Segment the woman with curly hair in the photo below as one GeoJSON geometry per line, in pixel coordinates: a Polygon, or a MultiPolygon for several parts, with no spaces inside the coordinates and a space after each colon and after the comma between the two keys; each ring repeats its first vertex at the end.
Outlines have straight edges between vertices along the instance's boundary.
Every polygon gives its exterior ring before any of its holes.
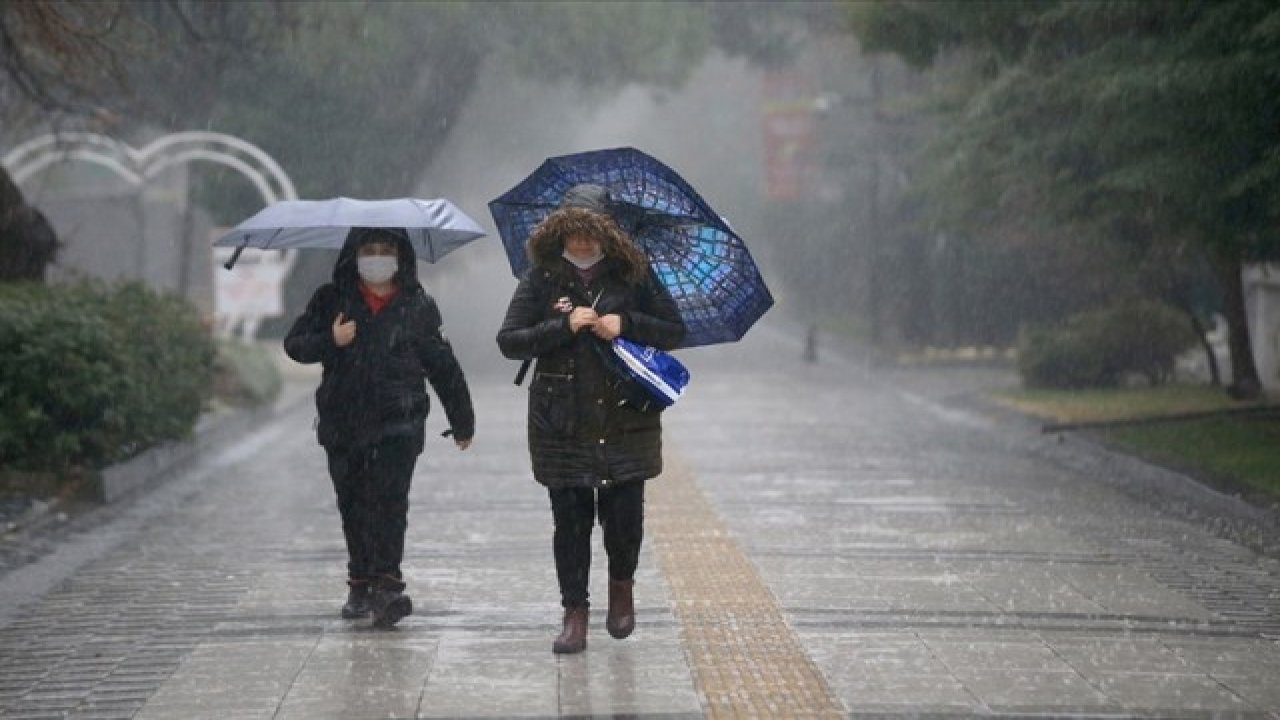
{"type": "Polygon", "coordinates": [[[642,540],[645,481],[658,475],[662,470],[660,414],[627,403],[605,363],[608,343],[618,336],[663,349],[675,348],[686,331],[671,296],[652,275],[645,257],[608,213],[608,193],[596,185],[571,188],[560,207],[541,222],[528,239],[527,252],[533,264],[518,283],[497,338],[502,354],[511,359],[537,359],[529,390],[528,438],[534,478],[548,489],[554,522],[553,549],[564,615],[562,632],[552,645],[554,653],[575,653],[586,649],[591,536],[596,516],[601,524],[608,561],[609,602],[605,628],[614,639],[628,637],[636,625],[632,588],[642,540]]]}

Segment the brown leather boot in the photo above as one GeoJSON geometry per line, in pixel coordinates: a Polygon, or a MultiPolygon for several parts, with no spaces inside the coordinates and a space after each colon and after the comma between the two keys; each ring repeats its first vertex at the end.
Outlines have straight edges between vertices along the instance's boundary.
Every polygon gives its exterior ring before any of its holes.
{"type": "Polygon", "coordinates": [[[572,607],[565,609],[562,632],[553,643],[553,653],[560,654],[571,654],[581,652],[586,649],[586,644],[588,620],[588,607],[572,607]]]}
{"type": "Polygon", "coordinates": [[[633,596],[633,590],[634,580],[626,580],[622,581],[610,579],[609,584],[609,602],[606,620],[606,628],[610,635],[618,640],[628,637],[633,631],[635,627],[635,616],[633,596]]]}

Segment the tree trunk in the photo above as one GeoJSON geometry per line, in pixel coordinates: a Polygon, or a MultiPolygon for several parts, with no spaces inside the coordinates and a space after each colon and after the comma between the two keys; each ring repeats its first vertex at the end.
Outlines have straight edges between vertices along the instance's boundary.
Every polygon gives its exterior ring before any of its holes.
{"type": "Polygon", "coordinates": [[[1182,296],[1174,298],[1173,302],[1187,317],[1206,355],[1208,369],[1210,374],[1211,384],[1219,388],[1222,383],[1216,356],[1211,343],[1208,338],[1208,331],[1189,303],[1182,296]]]}
{"type": "Polygon", "coordinates": [[[1232,372],[1232,383],[1226,390],[1233,399],[1247,400],[1258,399],[1261,395],[1261,381],[1254,359],[1246,312],[1241,259],[1237,257],[1227,257],[1219,255],[1215,263],[1215,267],[1223,294],[1223,311],[1227,324],[1229,349],[1232,372]]]}

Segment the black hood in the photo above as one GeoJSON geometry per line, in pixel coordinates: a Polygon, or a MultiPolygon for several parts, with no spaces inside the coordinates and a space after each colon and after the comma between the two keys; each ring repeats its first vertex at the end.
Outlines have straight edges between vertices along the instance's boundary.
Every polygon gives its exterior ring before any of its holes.
{"type": "Polygon", "coordinates": [[[398,250],[398,268],[393,279],[400,289],[405,289],[418,286],[416,254],[406,232],[400,228],[365,228],[355,227],[349,232],[334,267],[332,277],[334,284],[342,288],[356,286],[359,279],[356,259],[359,246],[372,237],[393,242],[398,250]]]}

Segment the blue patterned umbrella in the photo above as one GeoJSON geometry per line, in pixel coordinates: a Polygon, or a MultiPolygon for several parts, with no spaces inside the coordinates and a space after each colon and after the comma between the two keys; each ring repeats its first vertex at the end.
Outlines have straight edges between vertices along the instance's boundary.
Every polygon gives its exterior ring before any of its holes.
{"type": "Polygon", "coordinates": [[[549,158],[522,182],[489,203],[514,275],[520,276],[531,264],[525,252],[526,241],[536,225],[559,206],[560,200],[572,186],[587,183],[605,187],[610,197],[609,211],[647,256],[654,274],[673,296],[687,329],[683,348],[737,340],[773,305],[773,299],[743,241],[685,180],[666,165],[638,150],[623,147],[549,158]]]}

